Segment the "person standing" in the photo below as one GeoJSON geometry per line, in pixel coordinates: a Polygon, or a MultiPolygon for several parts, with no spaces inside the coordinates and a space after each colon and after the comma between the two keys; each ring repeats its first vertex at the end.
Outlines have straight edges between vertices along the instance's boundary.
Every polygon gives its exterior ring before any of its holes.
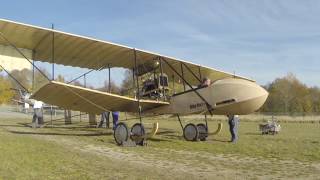
{"type": "Polygon", "coordinates": [[[106,128],[109,128],[109,120],[110,112],[106,111],[107,112],[103,112],[101,115],[101,119],[100,122],[97,127],[100,128],[102,128],[105,121],[106,125],[106,128]]]}
{"type": "Polygon", "coordinates": [[[230,131],[231,137],[231,141],[229,142],[236,143],[238,139],[238,131],[239,123],[239,119],[238,115],[228,115],[228,120],[230,131]]]}
{"type": "Polygon", "coordinates": [[[35,101],[33,105],[34,112],[33,119],[32,124],[33,122],[33,127],[35,128],[40,127],[44,124],[43,117],[43,111],[42,106],[43,108],[43,102],[41,101],[35,101]]]}
{"type": "Polygon", "coordinates": [[[118,125],[119,115],[119,111],[114,111],[116,112],[112,112],[113,122],[113,130],[115,130],[117,123],[118,125]]]}

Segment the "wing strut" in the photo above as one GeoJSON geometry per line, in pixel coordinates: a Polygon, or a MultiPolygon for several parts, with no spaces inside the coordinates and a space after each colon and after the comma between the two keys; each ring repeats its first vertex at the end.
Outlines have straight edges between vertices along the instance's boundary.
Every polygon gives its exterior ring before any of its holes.
{"type": "Polygon", "coordinates": [[[165,58],[161,57],[166,64],[181,78],[200,98],[201,99],[203,100],[203,103],[204,101],[210,114],[213,115],[212,110],[213,112],[213,109],[211,105],[205,100],[205,98],[200,95],[198,91],[193,88],[184,78],[184,77],[179,74],[172,66],[173,65],[169,64],[165,58]]]}
{"type": "MultiPolygon", "coordinates": [[[[201,76],[200,78],[197,76],[195,74],[185,63],[182,63],[187,69],[199,82],[200,84],[201,82],[201,76]]],[[[200,69],[200,68],[199,67],[199,69],[200,69]]],[[[199,70],[199,72],[200,72],[200,71],[199,70]]]]}
{"type": "Polygon", "coordinates": [[[135,74],[137,71],[137,60],[136,49],[132,49],[134,50],[134,62],[135,66],[134,73],[136,77],[137,85],[137,89],[138,95],[137,93],[138,103],[138,110],[140,122],[141,125],[142,123],[141,112],[140,97],[139,81],[139,76],[136,74],[135,74]]]}

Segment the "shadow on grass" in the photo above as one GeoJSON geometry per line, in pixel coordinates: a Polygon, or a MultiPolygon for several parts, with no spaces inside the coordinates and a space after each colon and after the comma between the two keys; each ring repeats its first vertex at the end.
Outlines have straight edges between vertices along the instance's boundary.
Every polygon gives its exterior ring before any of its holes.
{"type": "Polygon", "coordinates": [[[243,133],[246,135],[255,135],[258,136],[256,135],[260,136],[263,134],[259,133],[247,132],[249,133],[243,133]]]}
{"type": "Polygon", "coordinates": [[[13,124],[9,125],[2,124],[1,126],[0,124],[0,127],[26,127],[23,125],[11,125],[13,124]]]}
{"type": "Polygon", "coordinates": [[[225,140],[217,139],[211,139],[211,141],[222,142],[228,142],[228,143],[232,141],[228,140],[225,140]]]}
{"type": "Polygon", "coordinates": [[[172,142],[172,140],[168,139],[158,138],[152,137],[154,138],[148,138],[147,141],[160,142],[172,142]]]}
{"type": "Polygon", "coordinates": [[[170,130],[163,130],[165,131],[161,130],[160,132],[157,132],[157,135],[163,135],[172,134],[176,133],[176,131],[170,130]]]}
{"type": "Polygon", "coordinates": [[[103,136],[112,135],[114,134],[110,132],[106,133],[97,133],[81,134],[76,134],[60,133],[56,133],[42,132],[44,133],[38,132],[29,132],[13,131],[8,131],[8,132],[16,134],[20,134],[35,135],[48,135],[65,136],[103,136]]]}
{"type": "MultiPolygon", "coordinates": [[[[73,124],[67,125],[64,124],[60,125],[55,125],[51,126],[51,125],[46,124],[41,128],[44,129],[60,129],[77,130],[88,131],[95,132],[99,130],[105,129],[103,130],[112,129],[110,128],[99,128],[87,126],[73,126],[73,124]]],[[[16,123],[20,125],[21,126],[15,126],[18,127],[28,127],[32,128],[32,124],[30,123],[16,123]]]]}

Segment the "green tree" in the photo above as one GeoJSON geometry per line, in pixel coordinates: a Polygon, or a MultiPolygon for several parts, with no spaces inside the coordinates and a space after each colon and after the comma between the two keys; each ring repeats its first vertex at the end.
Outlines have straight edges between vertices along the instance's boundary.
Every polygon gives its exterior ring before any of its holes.
{"type": "Polygon", "coordinates": [[[24,69],[22,70],[14,70],[10,72],[11,76],[13,76],[16,80],[13,79],[14,78],[10,78],[10,80],[12,87],[19,89],[23,89],[22,88],[16,81],[17,79],[17,81],[24,86],[27,90],[31,90],[32,74],[32,72],[28,69],[24,69]]]}
{"type": "Polygon", "coordinates": [[[125,72],[125,76],[121,84],[120,89],[120,93],[123,95],[132,95],[134,94],[133,90],[134,92],[133,76],[133,74],[131,70],[126,70],[125,72]]]}
{"type": "Polygon", "coordinates": [[[0,104],[9,103],[12,98],[13,98],[14,94],[12,90],[11,91],[12,85],[9,79],[5,77],[1,76],[0,77],[0,104]]]}
{"type": "Polygon", "coordinates": [[[34,84],[33,91],[35,91],[41,87],[49,82],[49,80],[43,75],[44,73],[47,77],[51,77],[49,72],[45,69],[41,68],[39,69],[43,72],[41,74],[40,71],[36,70],[34,73],[34,84]]]}
{"type": "Polygon", "coordinates": [[[311,100],[312,106],[312,112],[320,112],[320,89],[317,87],[311,87],[309,90],[309,95],[311,100]]]}
{"type": "MultiPolygon", "coordinates": [[[[120,87],[118,85],[117,86],[115,82],[111,80],[110,83],[110,89],[111,93],[118,94],[120,93],[120,87]]],[[[104,80],[104,86],[100,88],[99,88],[96,90],[107,92],[109,92],[109,83],[107,79],[105,82],[104,80]]]]}
{"type": "Polygon", "coordinates": [[[275,79],[274,81],[266,86],[264,87],[269,91],[269,96],[265,104],[262,109],[262,111],[269,112],[283,112],[292,114],[297,113],[302,113],[319,112],[318,109],[317,104],[319,104],[319,89],[315,88],[311,89],[297,79],[295,75],[290,72],[287,76],[280,78],[275,79]]]}

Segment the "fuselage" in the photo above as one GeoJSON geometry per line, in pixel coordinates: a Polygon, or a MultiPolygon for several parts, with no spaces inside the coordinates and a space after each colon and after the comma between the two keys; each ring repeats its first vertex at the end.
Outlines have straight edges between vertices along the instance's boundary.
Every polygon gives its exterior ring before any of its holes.
{"type": "Polygon", "coordinates": [[[202,113],[208,111],[207,102],[212,109],[213,114],[226,115],[236,114],[239,115],[249,114],[259,109],[263,105],[266,100],[268,96],[268,92],[263,88],[257,84],[253,82],[247,80],[232,78],[223,79],[216,81],[209,86],[192,90],[177,94],[171,97],[170,101],[170,105],[166,106],[162,106],[149,111],[159,114],[193,114],[202,113]],[[198,94],[193,91],[197,90],[198,94]],[[199,95],[203,97],[202,99],[199,95]]]}

